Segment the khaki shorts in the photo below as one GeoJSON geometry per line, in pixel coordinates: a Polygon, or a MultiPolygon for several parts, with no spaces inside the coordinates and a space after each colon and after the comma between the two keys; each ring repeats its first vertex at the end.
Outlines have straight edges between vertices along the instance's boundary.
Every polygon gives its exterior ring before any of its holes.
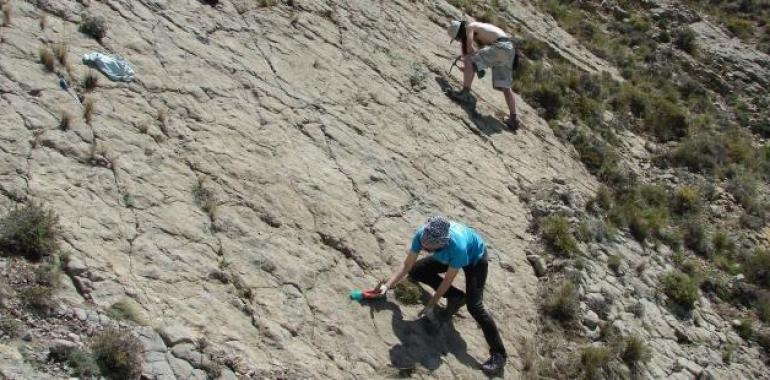
{"type": "Polygon", "coordinates": [[[475,66],[477,72],[491,67],[492,71],[492,79],[493,87],[497,89],[506,89],[512,87],[513,79],[513,63],[515,56],[515,50],[513,44],[510,40],[499,40],[494,44],[483,48],[470,57],[475,66]]]}

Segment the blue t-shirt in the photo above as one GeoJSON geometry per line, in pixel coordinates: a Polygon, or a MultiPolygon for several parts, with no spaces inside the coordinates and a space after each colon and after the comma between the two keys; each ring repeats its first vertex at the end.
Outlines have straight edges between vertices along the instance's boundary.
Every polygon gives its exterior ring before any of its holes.
{"type": "MultiPolygon", "coordinates": [[[[450,241],[445,247],[433,252],[433,258],[439,262],[454,268],[461,268],[479,261],[483,256],[485,252],[485,242],[475,230],[460,223],[450,222],[450,241]]],[[[422,249],[421,239],[424,228],[424,224],[416,231],[412,240],[411,249],[412,253],[419,253],[422,249]]]]}

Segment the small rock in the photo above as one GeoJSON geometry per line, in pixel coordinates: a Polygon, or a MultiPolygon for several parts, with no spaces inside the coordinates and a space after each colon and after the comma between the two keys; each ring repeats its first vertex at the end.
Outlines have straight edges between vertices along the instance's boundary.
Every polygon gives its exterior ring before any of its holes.
{"type": "Polygon", "coordinates": [[[142,343],[144,347],[144,352],[166,352],[167,350],[165,343],[161,337],[153,328],[149,327],[144,327],[139,330],[139,338],[142,343]]]}
{"type": "Polygon", "coordinates": [[[67,335],[69,339],[73,341],[74,342],[81,342],[81,339],[79,335],[72,333],[68,333],[67,335]]]}
{"type": "Polygon", "coordinates": [[[528,255],[527,258],[534,270],[537,277],[541,277],[545,275],[546,271],[546,267],[545,263],[541,257],[536,255],[528,255]]]}
{"type": "Polygon", "coordinates": [[[739,320],[736,319],[731,321],[731,324],[733,328],[740,328],[742,324],[743,323],[739,320]]]}
{"type": "Polygon", "coordinates": [[[591,340],[592,341],[597,341],[601,339],[601,329],[598,327],[592,329],[585,326],[583,328],[585,337],[591,340]]]}
{"type": "Polygon", "coordinates": [[[741,282],[745,280],[745,275],[741,273],[742,274],[738,274],[734,277],[734,281],[739,282],[741,282]]]}
{"type": "Polygon", "coordinates": [[[585,295],[587,305],[594,310],[603,310],[606,304],[606,301],[603,295],[599,293],[592,292],[585,295]]]}
{"type": "Polygon", "coordinates": [[[180,343],[193,343],[195,338],[194,334],[190,329],[183,326],[175,325],[167,326],[162,328],[159,332],[167,346],[173,346],[180,343]]]}
{"type": "Polygon", "coordinates": [[[238,379],[236,375],[230,369],[226,368],[222,370],[220,375],[219,380],[236,380],[238,379]]]}
{"type": "Polygon", "coordinates": [[[694,325],[700,327],[704,327],[705,323],[705,322],[701,316],[700,317],[700,313],[694,312],[693,315],[693,321],[694,325]]]}
{"type": "Polygon", "coordinates": [[[83,262],[79,259],[74,257],[70,257],[67,261],[65,265],[65,272],[71,276],[79,276],[83,274],[87,271],[87,268],[83,262]]]}
{"type": "Polygon", "coordinates": [[[76,318],[81,321],[86,321],[87,319],[87,315],[85,310],[78,308],[77,308],[73,310],[76,318]]]}
{"type": "Polygon", "coordinates": [[[715,376],[712,371],[704,368],[698,375],[697,378],[699,380],[717,380],[716,374],[715,376]]]}
{"type": "Polygon", "coordinates": [[[597,314],[593,311],[592,310],[588,310],[584,315],[582,322],[586,326],[593,329],[595,327],[601,322],[601,320],[597,314]]]}
{"type": "Polygon", "coordinates": [[[696,376],[700,374],[702,370],[702,368],[693,362],[687,359],[683,358],[678,358],[675,364],[675,368],[677,368],[680,370],[686,370],[692,374],[696,376]]]}

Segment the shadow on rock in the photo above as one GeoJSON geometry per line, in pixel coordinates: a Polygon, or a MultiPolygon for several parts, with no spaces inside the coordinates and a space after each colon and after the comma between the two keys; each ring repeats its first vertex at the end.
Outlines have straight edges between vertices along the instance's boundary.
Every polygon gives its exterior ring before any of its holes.
{"type": "Polygon", "coordinates": [[[467,345],[453,325],[451,321],[446,321],[440,326],[433,326],[430,322],[420,319],[412,321],[405,320],[399,305],[387,300],[377,300],[364,304],[370,307],[370,313],[373,317],[374,313],[385,311],[392,311],[392,330],[400,342],[390,349],[390,355],[391,365],[398,370],[400,375],[409,376],[416,370],[418,364],[432,372],[441,366],[443,356],[450,353],[466,366],[477,370],[481,364],[467,353],[467,345]]]}
{"type": "Polygon", "coordinates": [[[440,75],[436,75],[435,80],[444,94],[455,103],[461,106],[463,110],[467,113],[470,119],[481,133],[488,135],[499,133],[504,130],[514,133],[518,132],[508,127],[502,122],[495,117],[490,115],[483,115],[479,113],[476,107],[477,101],[476,97],[471,93],[471,102],[460,102],[449,95],[449,92],[453,90],[451,85],[445,77],[440,75]]]}

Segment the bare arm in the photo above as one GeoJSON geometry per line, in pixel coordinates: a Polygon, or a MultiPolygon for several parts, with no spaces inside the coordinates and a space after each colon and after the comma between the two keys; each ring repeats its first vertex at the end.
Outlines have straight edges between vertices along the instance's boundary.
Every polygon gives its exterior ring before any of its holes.
{"type": "Polygon", "coordinates": [[[426,306],[426,308],[430,308],[435,307],[440,299],[446,292],[451,286],[460,269],[456,268],[449,267],[446,272],[444,276],[443,280],[438,288],[429,302],[426,306]]]}
{"type": "Polygon", "coordinates": [[[390,289],[399,283],[409,272],[413,266],[417,259],[418,253],[411,252],[411,250],[407,250],[407,255],[403,262],[399,266],[388,281],[384,284],[390,289]]]}

